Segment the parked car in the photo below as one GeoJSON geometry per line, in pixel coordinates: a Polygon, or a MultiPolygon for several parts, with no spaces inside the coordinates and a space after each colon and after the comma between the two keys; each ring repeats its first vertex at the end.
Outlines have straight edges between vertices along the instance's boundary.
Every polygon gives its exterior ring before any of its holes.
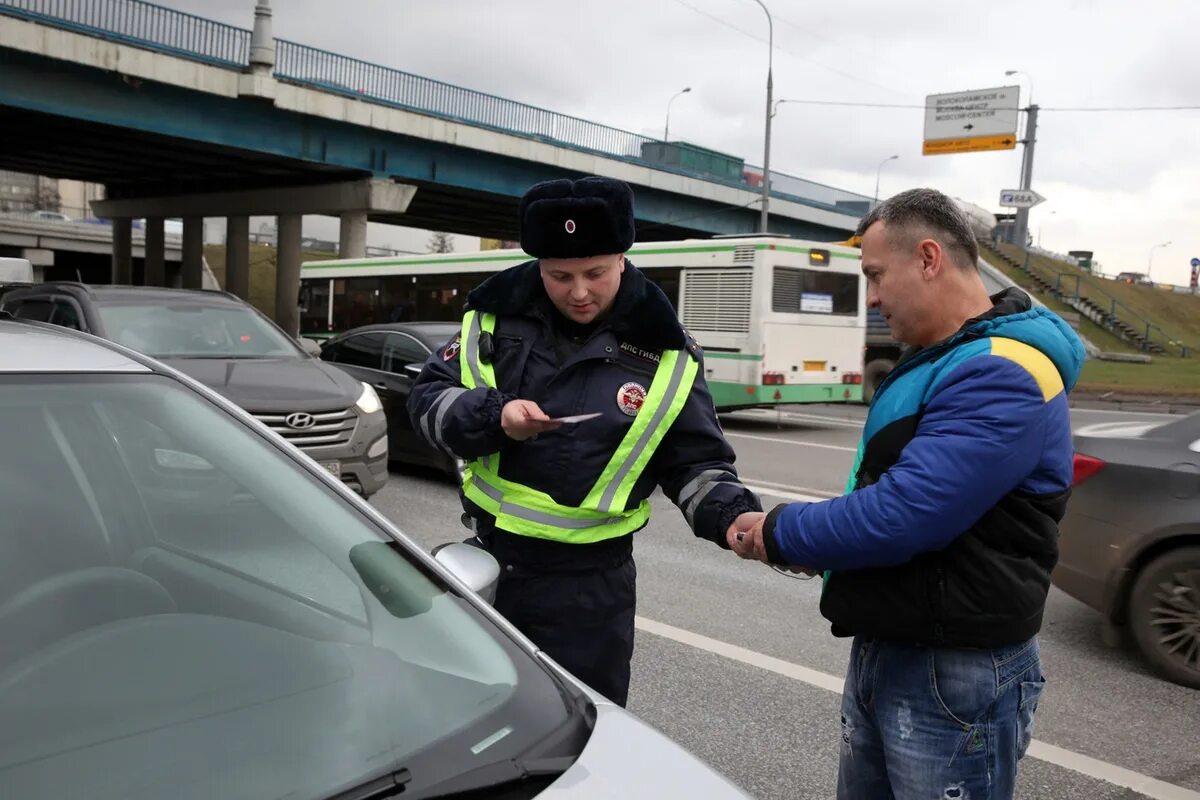
{"type": "Polygon", "coordinates": [[[586,688],[551,662],[472,591],[494,588],[500,567],[487,552],[456,542],[429,557],[360,498],[237,406],[184,374],[110,342],[50,325],[0,320],[0,665],[0,783],[5,797],[54,798],[84,794],[92,800],[251,798],[499,797],[746,798],[735,786],[662,735],[586,688]]]}
{"type": "Polygon", "coordinates": [[[16,317],[42,321],[96,334],[166,362],[229,397],[366,497],[376,493],[387,481],[386,421],[375,389],[309,355],[299,344],[249,304],[228,293],[144,287],[89,286],[59,281],[11,291],[0,298],[0,307],[16,317]]]}
{"type": "Polygon", "coordinates": [[[360,380],[373,386],[379,394],[387,419],[389,443],[389,457],[393,460],[438,468],[452,475],[461,474],[461,462],[449,455],[432,447],[413,429],[407,410],[407,404],[413,382],[421,366],[432,352],[445,346],[460,329],[459,324],[444,322],[410,322],[372,325],[356,328],[326,340],[321,347],[321,358],[338,366],[360,380]]]}
{"type": "Polygon", "coordinates": [[[1109,423],[1079,429],[1075,436],[1075,486],[1061,527],[1059,564],[1052,579],[1059,588],[1105,615],[1109,640],[1119,640],[1127,629],[1150,664],[1162,675],[1180,684],[1200,688],[1200,413],[1167,424],[1109,423]]]}

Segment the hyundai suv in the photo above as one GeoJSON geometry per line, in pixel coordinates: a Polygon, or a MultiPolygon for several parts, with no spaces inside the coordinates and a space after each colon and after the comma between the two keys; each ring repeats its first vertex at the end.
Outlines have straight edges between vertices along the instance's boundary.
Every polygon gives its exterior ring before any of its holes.
{"type": "Polygon", "coordinates": [[[51,323],[106,338],[163,361],[228,397],[364,496],[375,494],[387,480],[388,445],[385,416],[375,388],[308,354],[269,319],[245,302],[228,293],[145,287],[93,286],[58,281],[10,291],[4,294],[0,308],[18,318],[51,323]]]}

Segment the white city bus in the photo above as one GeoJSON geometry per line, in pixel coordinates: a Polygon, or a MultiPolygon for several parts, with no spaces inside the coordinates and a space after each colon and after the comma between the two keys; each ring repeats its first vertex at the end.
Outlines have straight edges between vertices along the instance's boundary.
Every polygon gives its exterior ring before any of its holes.
{"type": "MultiPolygon", "coordinates": [[[[860,272],[860,251],[849,246],[759,236],[635,244],[628,259],[660,286],[673,303],[682,322],[704,349],[706,376],[716,404],[721,410],[795,403],[860,402],[865,330],[865,285],[860,272]]],[[[530,260],[520,249],[311,262],[302,267],[301,333],[315,339],[366,324],[417,321],[456,321],[461,318],[466,295],[490,274],[530,260]]]]}

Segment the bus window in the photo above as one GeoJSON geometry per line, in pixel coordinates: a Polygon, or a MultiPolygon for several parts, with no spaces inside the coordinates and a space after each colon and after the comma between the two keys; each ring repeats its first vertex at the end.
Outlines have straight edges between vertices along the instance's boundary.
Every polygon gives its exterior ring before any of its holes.
{"type": "Polygon", "coordinates": [[[772,311],[786,313],[813,313],[854,316],[858,314],[858,292],[859,276],[854,274],[787,267],[775,267],[773,271],[772,296],[772,311]]]}
{"type": "Polygon", "coordinates": [[[347,278],[335,281],[335,291],[333,301],[333,327],[335,331],[343,331],[378,321],[379,310],[381,303],[381,278],[347,278]]]}
{"type": "Polygon", "coordinates": [[[642,270],[639,268],[649,280],[659,286],[670,301],[677,314],[679,310],[680,278],[681,267],[653,267],[642,270]]]}

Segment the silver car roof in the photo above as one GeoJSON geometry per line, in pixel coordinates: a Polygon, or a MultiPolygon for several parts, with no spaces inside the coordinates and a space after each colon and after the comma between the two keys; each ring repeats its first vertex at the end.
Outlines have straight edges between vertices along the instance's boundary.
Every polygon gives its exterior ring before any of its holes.
{"type": "Polygon", "coordinates": [[[9,373],[149,373],[154,370],[91,337],[66,329],[0,319],[0,374],[9,373]]]}

